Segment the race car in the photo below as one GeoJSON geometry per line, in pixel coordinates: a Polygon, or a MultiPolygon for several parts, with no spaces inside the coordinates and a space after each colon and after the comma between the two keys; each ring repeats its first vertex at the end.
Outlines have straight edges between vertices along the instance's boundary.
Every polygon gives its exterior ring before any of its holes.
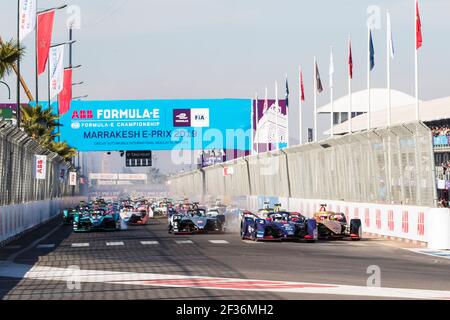
{"type": "Polygon", "coordinates": [[[90,209],[90,210],[81,212],[77,212],[74,216],[73,227],[74,232],[106,231],[112,231],[121,230],[121,223],[120,214],[116,211],[108,211],[101,209],[90,209]]]}
{"type": "Polygon", "coordinates": [[[327,211],[327,205],[323,204],[321,207],[320,212],[315,213],[314,218],[317,221],[319,237],[321,239],[342,239],[361,240],[362,236],[362,223],[360,219],[351,219],[349,224],[345,215],[346,214],[327,211]]]}
{"type": "Polygon", "coordinates": [[[225,232],[225,215],[220,214],[218,211],[208,211],[208,212],[204,209],[193,209],[183,213],[179,213],[172,215],[169,221],[169,233],[180,234],[206,233],[213,232],[221,233],[225,232]]]}
{"type": "Polygon", "coordinates": [[[75,214],[80,210],[76,208],[71,208],[73,209],[64,209],[63,212],[63,224],[66,225],[72,225],[73,223],[75,214]]]}
{"type": "Polygon", "coordinates": [[[150,217],[145,207],[140,207],[136,208],[132,206],[126,206],[121,209],[120,214],[121,219],[128,225],[146,225],[148,222],[150,217]]]}
{"type": "Polygon", "coordinates": [[[244,240],[262,241],[305,240],[309,242],[314,242],[318,239],[317,222],[313,219],[309,219],[298,213],[282,211],[277,212],[275,211],[270,212],[266,209],[258,211],[258,214],[254,214],[248,211],[244,211],[241,218],[240,236],[244,240]]]}

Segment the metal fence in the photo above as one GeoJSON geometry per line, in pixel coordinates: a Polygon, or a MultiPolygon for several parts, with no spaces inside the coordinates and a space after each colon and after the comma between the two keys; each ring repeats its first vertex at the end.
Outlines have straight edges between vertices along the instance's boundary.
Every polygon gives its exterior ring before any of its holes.
{"type": "Polygon", "coordinates": [[[0,206],[12,205],[35,201],[57,198],[78,194],[79,187],[70,187],[68,176],[70,171],[75,171],[75,168],[63,160],[60,156],[41,147],[38,143],[16,127],[6,122],[0,122],[0,206]],[[43,155],[47,156],[46,180],[37,180],[34,175],[35,161],[35,155],[43,155]],[[65,173],[64,176],[60,176],[63,169],[65,173]]]}
{"type": "Polygon", "coordinates": [[[434,207],[436,203],[436,191],[432,135],[430,130],[422,123],[412,123],[388,128],[380,129],[333,138],[322,142],[293,147],[282,150],[239,159],[234,161],[170,178],[171,193],[178,196],[211,195],[217,196],[226,195],[230,196],[257,195],[309,199],[321,199],[370,203],[416,205],[434,207]],[[231,169],[232,175],[224,175],[224,167],[231,169]]]}

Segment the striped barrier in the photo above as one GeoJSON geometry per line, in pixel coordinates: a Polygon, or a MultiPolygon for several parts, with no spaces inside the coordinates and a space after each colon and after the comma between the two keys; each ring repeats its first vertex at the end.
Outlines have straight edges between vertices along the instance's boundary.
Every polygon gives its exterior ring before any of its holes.
{"type": "MultiPolygon", "coordinates": [[[[361,219],[364,232],[389,238],[402,239],[409,241],[428,243],[431,236],[436,236],[430,232],[435,232],[429,227],[436,219],[441,220],[443,218],[437,218],[436,212],[436,208],[401,205],[389,205],[362,203],[356,203],[340,201],[317,200],[286,198],[278,198],[278,202],[282,204],[283,208],[290,211],[299,212],[308,217],[313,217],[314,213],[320,210],[321,204],[326,204],[330,211],[342,212],[346,214],[348,220],[355,219],[361,219]]],[[[264,202],[264,197],[257,197],[251,196],[248,200],[248,209],[254,211],[258,209],[258,205],[264,202]]],[[[450,226],[448,226],[446,233],[450,233],[450,226]]],[[[448,215],[450,218],[450,210],[447,209],[448,215]]],[[[440,248],[443,249],[450,249],[450,248],[440,248]]]]}

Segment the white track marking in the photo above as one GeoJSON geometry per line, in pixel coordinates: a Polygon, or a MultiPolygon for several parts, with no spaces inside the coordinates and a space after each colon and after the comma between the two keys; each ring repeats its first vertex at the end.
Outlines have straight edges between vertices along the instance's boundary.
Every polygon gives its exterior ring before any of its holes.
{"type": "Polygon", "coordinates": [[[58,230],[60,229],[61,225],[58,225],[53,229],[42,237],[36,240],[28,246],[21,250],[15,253],[8,257],[7,261],[13,262],[18,256],[27,251],[33,248],[40,243],[49,237],[58,230]]]}
{"type": "Polygon", "coordinates": [[[37,248],[38,249],[52,249],[57,245],[53,244],[40,244],[42,245],[38,245],[37,248]]]}
{"type": "Polygon", "coordinates": [[[215,244],[229,244],[229,242],[225,240],[209,240],[210,243],[215,244]]]}
{"type": "Polygon", "coordinates": [[[109,246],[124,246],[124,242],[107,242],[106,245],[109,246]]]}
{"type": "Polygon", "coordinates": [[[141,241],[141,244],[145,246],[154,245],[159,245],[159,241],[141,241]]]}
{"type": "Polygon", "coordinates": [[[61,268],[37,266],[31,266],[8,263],[0,263],[0,277],[49,281],[66,282],[75,280],[84,283],[102,283],[143,286],[204,289],[209,290],[220,290],[270,292],[281,292],[286,293],[355,296],[408,299],[441,299],[450,300],[450,291],[445,291],[413,289],[355,286],[332,284],[309,283],[228,278],[202,277],[148,273],[140,273],[88,270],[73,270],[61,268]]]}
{"type": "Polygon", "coordinates": [[[70,246],[74,248],[88,247],[91,245],[88,243],[74,243],[70,246]]]}
{"type": "Polygon", "coordinates": [[[431,256],[437,258],[441,258],[450,259],[450,251],[446,250],[439,250],[425,249],[421,248],[423,249],[407,249],[408,251],[424,255],[431,256]]]}
{"type": "Polygon", "coordinates": [[[193,241],[189,240],[179,240],[175,242],[178,244],[193,244],[193,241]]]}

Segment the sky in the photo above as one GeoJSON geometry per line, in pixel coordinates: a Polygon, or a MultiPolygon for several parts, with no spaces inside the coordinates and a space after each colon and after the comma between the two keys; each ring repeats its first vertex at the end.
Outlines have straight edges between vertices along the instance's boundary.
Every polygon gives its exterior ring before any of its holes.
{"type": "MultiPolygon", "coordinates": [[[[74,64],[83,64],[74,74],[74,82],[85,81],[85,85],[74,88],[74,96],[88,94],[90,99],[233,98],[252,98],[256,93],[264,97],[264,87],[268,85],[270,97],[274,95],[274,81],[280,83],[280,98],[284,98],[284,75],[288,74],[291,92],[291,138],[294,143],[298,140],[298,69],[300,64],[304,71],[306,102],[303,106],[304,132],[313,125],[313,56],[317,57],[325,89],[318,97],[319,106],[329,103],[328,70],[330,46],[333,46],[335,67],[335,98],[347,94],[347,39],[350,34],[352,38],[354,66],[353,90],[365,90],[367,74],[367,21],[370,15],[367,11],[370,6],[380,9],[380,29],[373,32],[376,57],[376,65],[372,75],[372,87],[386,87],[386,8],[391,12],[396,55],[391,67],[393,88],[414,95],[414,43],[415,31],[414,0],[147,0],[80,0],[60,1],[38,0],[38,8],[43,9],[63,4],[78,5],[81,15],[81,28],[75,31],[74,64]]],[[[424,42],[420,55],[420,98],[426,100],[449,96],[450,54],[450,0],[421,0],[420,5],[424,42]]],[[[15,38],[17,13],[17,0],[0,0],[0,35],[5,39],[15,38]]],[[[34,72],[33,35],[23,41],[27,51],[22,67],[25,79],[30,87],[34,89],[34,72]]],[[[56,14],[53,42],[67,41],[68,36],[66,22],[69,16],[64,9],[56,14]]],[[[320,116],[319,132],[328,130],[329,118],[320,116]]],[[[7,92],[0,87],[0,102],[7,102],[7,92]]],[[[46,97],[45,75],[42,80],[40,95],[46,97]]],[[[11,77],[6,81],[13,86],[15,79],[11,77]]]]}

